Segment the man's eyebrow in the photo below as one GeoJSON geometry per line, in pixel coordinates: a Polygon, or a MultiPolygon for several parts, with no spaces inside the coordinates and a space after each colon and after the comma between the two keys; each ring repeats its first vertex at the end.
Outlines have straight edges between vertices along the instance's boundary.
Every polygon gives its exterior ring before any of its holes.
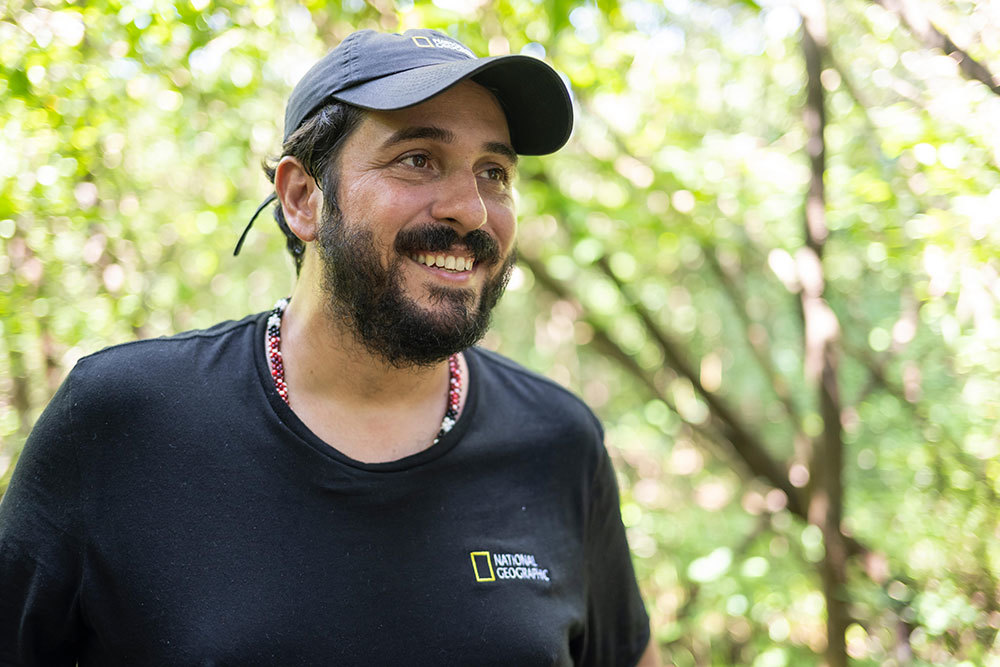
{"type": "Polygon", "coordinates": [[[488,142],[483,146],[489,152],[496,153],[505,157],[515,166],[517,165],[519,157],[518,155],[510,145],[500,142],[488,142]]]}
{"type": "MultiPolygon", "coordinates": [[[[410,126],[399,129],[383,142],[382,148],[387,148],[397,144],[412,140],[425,139],[447,143],[454,142],[455,134],[450,130],[434,126],[410,126]]],[[[483,146],[486,151],[501,155],[509,160],[513,165],[517,165],[519,157],[511,146],[503,142],[486,142],[483,146]]]]}
{"type": "Polygon", "coordinates": [[[411,140],[420,139],[428,139],[448,143],[454,141],[454,133],[443,128],[431,126],[408,126],[400,129],[393,133],[388,139],[383,142],[382,147],[386,148],[396,144],[411,140]]]}

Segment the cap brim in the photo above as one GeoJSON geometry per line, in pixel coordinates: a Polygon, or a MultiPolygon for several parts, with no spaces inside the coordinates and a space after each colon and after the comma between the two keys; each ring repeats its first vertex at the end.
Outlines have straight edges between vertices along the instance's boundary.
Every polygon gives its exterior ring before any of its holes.
{"type": "Polygon", "coordinates": [[[556,72],[544,62],[528,56],[509,55],[423,66],[369,81],[335,93],[331,97],[362,108],[376,110],[392,110],[406,108],[427,100],[463,80],[470,79],[494,91],[506,116],[514,150],[521,155],[541,155],[554,152],[563,146],[571,134],[573,122],[572,103],[565,85],[556,72]]]}

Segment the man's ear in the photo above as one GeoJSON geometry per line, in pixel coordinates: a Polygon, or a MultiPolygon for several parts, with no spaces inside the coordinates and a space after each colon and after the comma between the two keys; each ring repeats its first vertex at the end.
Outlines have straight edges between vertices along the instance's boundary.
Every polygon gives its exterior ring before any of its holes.
{"type": "Polygon", "coordinates": [[[315,240],[321,219],[323,207],[323,195],[314,178],[310,176],[297,158],[285,155],[276,166],[274,183],[276,192],[284,213],[285,220],[289,228],[298,238],[307,243],[315,240]]]}

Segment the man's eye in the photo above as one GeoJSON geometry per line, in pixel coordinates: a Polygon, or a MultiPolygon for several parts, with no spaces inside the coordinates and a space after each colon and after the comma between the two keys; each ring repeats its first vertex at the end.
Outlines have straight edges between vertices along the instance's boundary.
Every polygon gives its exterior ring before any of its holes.
{"type": "Polygon", "coordinates": [[[411,155],[403,158],[400,162],[403,164],[417,168],[424,168],[428,166],[429,161],[426,155],[418,154],[416,155],[411,155]]]}
{"type": "Polygon", "coordinates": [[[508,175],[506,170],[500,167],[494,167],[487,169],[484,173],[488,179],[506,183],[508,179],[508,175]]]}

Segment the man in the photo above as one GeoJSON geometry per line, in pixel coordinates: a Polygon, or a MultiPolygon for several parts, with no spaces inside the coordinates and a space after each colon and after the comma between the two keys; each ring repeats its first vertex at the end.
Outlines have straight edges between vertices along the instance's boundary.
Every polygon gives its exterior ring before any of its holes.
{"type": "Polygon", "coordinates": [[[420,29],[400,35],[356,32],[308,71],[287,103],[284,154],[268,171],[275,185],[278,218],[300,273],[293,295],[268,313],[177,336],[116,346],[81,360],[35,426],[0,510],[0,664],[37,665],[490,665],[627,665],[656,662],[620,519],[615,481],[596,418],[570,393],[494,354],[474,348],[512,269],[516,228],[512,187],[519,155],[556,151],[569,137],[573,115],[565,87],[547,64],[521,56],[477,59],[465,46],[440,33],[420,29]]]}

